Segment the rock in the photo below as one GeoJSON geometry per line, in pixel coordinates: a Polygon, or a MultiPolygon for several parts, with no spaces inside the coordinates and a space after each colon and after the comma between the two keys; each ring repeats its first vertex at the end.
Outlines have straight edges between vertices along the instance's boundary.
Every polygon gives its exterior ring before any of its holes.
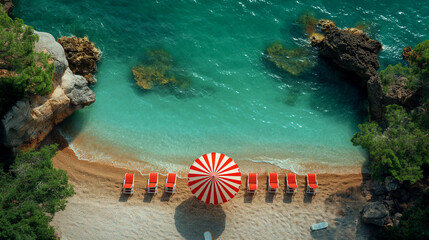
{"type": "Polygon", "coordinates": [[[72,37],[62,37],[58,39],[58,43],[60,43],[64,49],[66,53],[66,57],[70,65],[70,68],[74,74],[82,75],[90,84],[95,84],[96,80],[92,74],[98,69],[96,64],[100,59],[100,50],[96,48],[94,44],[89,41],[87,37],[82,38],[72,37]]]}
{"type": "Polygon", "coordinates": [[[411,47],[409,46],[408,46],[404,48],[402,52],[402,55],[403,59],[407,60],[407,61],[409,60],[411,56],[413,51],[411,47]]]}
{"type": "Polygon", "coordinates": [[[400,222],[400,217],[401,219],[402,215],[401,213],[395,213],[393,218],[393,222],[395,226],[398,226],[400,222]]]}
{"type": "Polygon", "coordinates": [[[386,190],[384,185],[379,183],[376,181],[372,181],[371,186],[371,191],[372,191],[374,195],[378,196],[383,195],[386,193],[386,190]]]}
{"type": "Polygon", "coordinates": [[[92,90],[88,87],[87,82],[82,76],[74,75],[68,67],[63,48],[55,40],[53,36],[47,33],[36,32],[40,37],[36,45],[35,51],[45,51],[52,55],[55,66],[55,70],[53,80],[53,92],[47,96],[42,96],[34,95],[19,101],[12,108],[1,120],[0,124],[1,140],[5,146],[15,148],[33,147],[38,143],[42,141],[47,134],[52,130],[54,126],[62,121],[76,110],[95,102],[95,95],[92,90]]]}
{"type": "Polygon", "coordinates": [[[389,218],[389,213],[385,206],[382,203],[378,202],[374,202],[368,204],[364,206],[362,213],[362,219],[364,223],[373,224],[377,225],[378,226],[384,226],[387,222],[389,218]]]}
{"type": "Polygon", "coordinates": [[[388,192],[393,191],[397,189],[399,185],[399,183],[396,179],[391,176],[389,176],[385,178],[385,187],[388,192]]]}
{"type": "Polygon", "coordinates": [[[410,81],[404,76],[393,76],[396,80],[388,85],[386,91],[383,91],[384,96],[383,97],[383,101],[385,106],[389,105],[394,104],[400,105],[408,109],[413,109],[421,105],[420,102],[422,92],[415,89],[408,88],[406,82],[410,81]]]}
{"type": "Polygon", "coordinates": [[[51,55],[54,60],[55,67],[54,76],[54,80],[58,82],[63,75],[65,71],[69,66],[69,64],[66,58],[64,50],[60,44],[56,42],[54,37],[51,34],[43,32],[34,31],[39,37],[39,41],[35,43],[35,46],[34,51],[39,52],[44,52],[44,51],[51,55]]]}
{"type": "Polygon", "coordinates": [[[383,103],[383,95],[384,95],[381,81],[379,76],[378,74],[373,76],[368,80],[367,85],[368,100],[370,113],[371,115],[371,119],[376,121],[379,122],[383,121],[385,115],[386,109],[384,104],[383,103]]]}
{"type": "Polygon", "coordinates": [[[8,14],[10,17],[11,15],[11,14],[14,8],[14,5],[12,0],[0,0],[0,4],[2,5],[2,10],[8,14]]]}
{"type": "Polygon", "coordinates": [[[364,81],[364,85],[368,79],[376,74],[377,70],[380,66],[377,56],[377,54],[381,51],[382,47],[381,43],[375,40],[371,39],[364,33],[357,29],[342,30],[336,27],[332,21],[326,20],[320,20],[319,24],[326,37],[317,45],[319,47],[319,51],[321,55],[330,59],[339,66],[344,69],[354,73],[361,77],[364,81]]]}

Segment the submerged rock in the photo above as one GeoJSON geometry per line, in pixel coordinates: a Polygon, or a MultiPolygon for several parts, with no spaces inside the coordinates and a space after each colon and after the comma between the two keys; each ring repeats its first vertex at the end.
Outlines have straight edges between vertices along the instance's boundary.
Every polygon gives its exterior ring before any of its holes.
{"type": "Polygon", "coordinates": [[[1,120],[0,129],[3,144],[8,147],[34,147],[37,143],[41,142],[48,133],[52,130],[54,126],[62,121],[76,110],[91,104],[95,101],[95,94],[88,86],[87,82],[82,76],[74,75],[68,66],[64,51],[60,44],[56,42],[52,34],[34,31],[39,36],[39,40],[35,45],[35,51],[45,51],[52,55],[54,60],[55,70],[53,78],[53,92],[47,96],[42,96],[34,95],[19,101],[12,108],[1,120]]]}
{"type": "Polygon", "coordinates": [[[71,37],[62,37],[58,39],[58,41],[64,49],[69,66],[71,70],[74,74],[82,75],[90,84],[94,84],[96,81],[93,74],[98,69],[96,64],[100,59],[100,50],[95,47],[94,43],[90,42],[86,36],[83,38],[71,37]]]}
{"type": "Polygon", "coordinates": [[[315,42],[314,45],[318,46],[321,55],[330,59],[340,67],[356,74],[365,80],[364,84],[370,77],[375,75],[380,65],[376,55],[381,51],[382,47],[381,43],[375,40],[369,38],[366,34],[359,30],[354,28],[346,30],[339,29],[331,20],[320,20],[319,24],[325,36],[323,41],[315,42]]]}
{"type": "Polygon", "coordinates": [[[8,14],[9,16],[11,15],[14,8],[14,5],[12,0],[0,0],[0,4],[2,5],[2,10],[8,14]]]}
{"type": "Polygon", "coordinates": [[[266,49],[268,60],[274,64],[278,68],[288,72],[293,75],[299,75],[311,69],[316,65],[316,61],[312,51],[308,49],[300,47],[290,50],[283,47],[281,43],[277,42],[272,45],[266,49]]]}
{"type": "Polygon", "coordinates": [[[382,203],[378,202],[368,203],[363,209],[362,214],[362,219],[364,223],[373,224],[377,225],[378,226],[384,226],[387,222],[389,218],[389,212],[385,206],[382,203]]]}
{"type": "Polygon", "coordinates": [[[155,86],[176,86],[180,88],[180,89],[184,89],[188,87],[190,83],[189,79],[180,75],[173,70],[174,63],[171,55],[165,51],[161,49],[151,49],[146,54],[146,61],[144,64],[138,65],[132,68],[133,75],[137,85],[147,90],[151,89],[155,86]]]}

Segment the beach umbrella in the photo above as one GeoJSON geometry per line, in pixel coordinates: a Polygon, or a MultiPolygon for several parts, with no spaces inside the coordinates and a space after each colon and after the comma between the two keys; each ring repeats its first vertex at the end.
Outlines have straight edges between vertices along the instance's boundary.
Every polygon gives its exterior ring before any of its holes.
{"type": "Polygon", "coordinates": [[[208,204],[221,204],[228,201],[234,197],[239,190],[241,183],[241,174],[238,165],[229,157],[223,154],[214,152],[205,154],[195,160],[191,167],[188,176],[188,184],[193,194],[200,200],[208,204]]]}

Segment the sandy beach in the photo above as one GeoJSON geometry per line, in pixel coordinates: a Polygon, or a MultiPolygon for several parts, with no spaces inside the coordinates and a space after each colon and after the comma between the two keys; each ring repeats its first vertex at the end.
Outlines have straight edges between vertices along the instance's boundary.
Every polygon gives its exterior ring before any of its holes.
{"type": "Polygon", "coordinates": [[[373,231],[359,221],[359,212],[366,201],[360,191],[363,182],[368,176],[360,174],[318,174],[320,190],[314,198],[305,193],[305,177],[301,175],[297,178],[299,188],[295,196],[285,194],[285,170],[272,166],[264,172],[264,167],[255,168],[259,175],[259,184],[258,193],[253,196],[246,193],[246,175],[250,169],[242,169],[242,183],[240,191],[231,201],[219,206],[206,205],[194,197],[189,189],[185,175],[178,179],[177,190],[174,195],[164,194],[165,175],[160,176],[158,195],[153,196],[146,194],[147,172],[139,172],[102,163],[79,160],[71,149],[62,145],[53,161],[55,168],[67,170],[70,181],[75,187],[76,195],[68,199],[66,210],[57,213],[51,223],[60,239],[202,239],[203,231],[211,231],[216,239],[369,239],[373,231]],[[280,188],[277,195],[266,194],[267,184],[267,171],[275,171],[280,173],[280,188]],[[135,172],[135,194],[130,197],[121,194],[121,185],[126,172],[135,172]],[[315,232],[310,232],[310,225],[326,220],[329,224],[328,229],[315,232]]]}

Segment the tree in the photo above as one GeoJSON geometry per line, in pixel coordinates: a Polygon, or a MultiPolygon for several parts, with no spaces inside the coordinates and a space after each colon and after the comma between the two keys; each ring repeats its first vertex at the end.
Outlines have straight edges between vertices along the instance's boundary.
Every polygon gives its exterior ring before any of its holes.
{"type": "Polygon", "coordinates": [[[33,28],[24,24],[21,19],[12,20],[6,13],[0,11],[0,46],[0,93],[2,93],[0,97],[0,117],[18,100],[28,95],[34,94],[41,95],[46,95],[52,92],[52,79],[54,71],[54,66],[53,61],[50,61],[50,55],[43,53],[37,53],[33,51],[35,42],[38,40],[38,36],[34,34],[33,28]]]}
{"type": "Polygon", "coordinates": [[[56,212],[65,209],[66,198],[74,194],[73,186],[68,183],[68,178],[65,171],[53,168],[51,159],[56,155],[57,145],[45,146],[39,151],[31,150],[25,151],[20,151],[17,155],[8,173],[0,172],[0,239],[53,239],[54,230],[49,224],[51,218],[56,212]]]}
{"type": "Polygon", "coordinates": [[[422,78],[426,79],[426,81],[429,77],[429,40],[427,40],[422,42],[415,46],[410,57],[410,63],[415,71],[421,74],[422,78]]]}
{"type": "Polygon", "coordinates": [[[369,167],[373,178],[380,180],[387,176],[392,176],[401,182],[407,181],[414,183],[421,179],[423,175],[422,167],[429,165],[429,142],[428,133],[421,130],[417,127],[403,108],[397,105],[389,105],[387,108],[386,118],[389,126],[384,131],[374,122],[372,122],[358,125],[360,132],[354,134],[351,140],[354,145],[360,145],[369,152],[370,161],[369,167]]]}

